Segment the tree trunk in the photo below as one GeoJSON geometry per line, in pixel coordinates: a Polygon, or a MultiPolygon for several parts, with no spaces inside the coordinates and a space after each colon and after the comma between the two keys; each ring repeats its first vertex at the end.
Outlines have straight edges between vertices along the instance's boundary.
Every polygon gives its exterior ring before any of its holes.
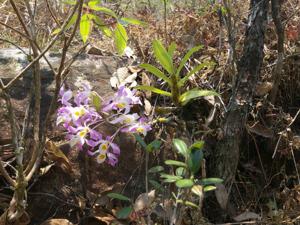
{"type": "Polygon", "coordinates": [[[222,178],[227,189],[230,193],[232,183],[234,179],[239,160],[241,139],[243,134],[245,124],[247,120],[250,106],[251,106],[255,87],[259,77],[263,59],[264,35],[267,18],[267,13],[269,2],[268,0],[251,0],[250,5],[250,13],[248,19],[248,23],[246,31],[242,56],[237,65],[237,76],[231,99],[230,100],[227,108],[228,110],[226,114],[223,126],[223,138],[217,144],[213,152],[212,159],[209,165],[210,169],[209,171],[211,176],[222,178]]]}

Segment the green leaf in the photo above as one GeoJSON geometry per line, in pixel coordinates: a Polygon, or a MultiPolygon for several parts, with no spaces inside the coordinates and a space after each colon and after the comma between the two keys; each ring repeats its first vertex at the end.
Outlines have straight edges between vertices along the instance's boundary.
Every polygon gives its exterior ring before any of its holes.
{"type": "Polygon", "coordinates": [[[175,181],[180,180],[183,178],[180,176],[176,176],[167,174],[161,173],[160,177],[163,178],[164,178],[166,179],[162,181],[164,182],[171,183],[173,182],[177,182],[175,181]]]}
{"type": "Polygon", "coordinates": [[[73,25],[74,25],[78,17],[78,13],[75,13],[71,18],[67,25],[66,24],[65,30],[67,30],[73,25]]]}
{"type": "Polygon", "coordinates": [[[61,28],[58,28],[54,30],[51,34],[51,35],[55,35],[59,33],[61,30],[61,28]]]}
{"type": "Polygon", "coordinates": [[[88,2],[88,7],[96,6],[97,5],[101,3],[101,1],[99,0],[92,0],[88,2]]]}
{"type": "Polygon", "coordinates": [[[199,170],[200,169],[203,158],[203,151],[200,149],[192,149],[190,153],[190,155],[188,161],[188,166],[190,171],[194,174],[196,174],[199,170]]]}
{"type": "Polygon", "coordinates": [[[131,202],[131,199],[121,194],[117,193],[110,193],[106,195],[111,198],[116,199],[123,201],[127,201],[131,202]]]}
{"type": "Polygon", "coordinates": [[[172,178],[167,178],[162,181],[164,183],[172,183],[176,182],[176,180],[172,178]]]}
{"type": "Polygon", "coordinates": [[[174,72],[173,62],[171,57],[162,44],[159,40],[154,40],[153,42],[153,46],[154,54],[156,58],[163,67],[169,74],[173,74],[174,72]]]}
{"type": "Polygon", "coordinates": [[[162,79],[168,83],[171,84],[171,80],[161,71],[157,68],[149,64],[141,64],[140,67],[147,70],[149,72],[153,74],[160,79],[162,79]]]}
{"type": "Polygon", "coordinates": [[[83,42],[86,43],[87,39],[88,39],[91,27],[91,22],[88,16],[88,14],[84,14],[81,18],[80,25],[80,34],[83,42]]]}
{"type": "Polygon", "coordinates": [[[208,186],[204,187],[203,191],[206,192],[214,190],[216,190],[216,187],[214,186],[208,186]]]}
{"type": "Polygon", "coordinates": [[[204,178],[200,180],[200,183],[204,186],[210,185],[215,184],[213,185],[221,183],[224,181],[222,179],[218,178],[204,178]]]}
{"type": "Polygon", "coordinates": [[[134,87],[137,89],[149,91],[162,95],[170,97],[173,95],[170,92],[164,91],[160,89],[150,86],[145,85],[142,85],[134,87]]]}
{"type": "Polygon", "coordinates": [[[171,58],[173,58],[175,50],[176,50],[176,46],[177,47],[175,42],[172,42],[168,48],[168,54],[169,54],[171,58]]]}
{"type": "Polygon", "coordinates": [[[152,141],[150,144],[147,145],[146,149],[148,152],[152,152],[154,150],[158,150],[159,149],[161,145],[161,141],[157,140],[152,141]]]}
{"type": "Polygon", "coordinates": [[[162,185],[160,185],[157,181],[153,180],[150,179],[149,182],[155,189],[160,190],[162,191],[163,189],[162,185]]]}
{"type": "Polygon", "coordinates": [[[213,65],[216,63],[211,63],[211,62],[209,63],[202,63],[198,65],[189,72],[178,82],[178,86],[181,87],[186,83],[187,80],[188,82],[189,77],[196,73],[200,70],[211,65],[213,65]]]}
{"type": "MultiPolygon", "coordinates": [[[[65,28],[65,30],[67,30],[73,25],[74,25],[77,19],[78,15],[76,12],[71,18],[65,28]]],[[[61,28],[59,28],[55,29],[52,33],[52,35],[54,35],[58,34],[61,30],[61,28]]]]}
{"type": "Polygon", "coordinates": [[[128,24],[137,25],[146,25],[146,23],[142,21],[132,18],[128,18],[125,17],[121,18],[121,20],[128,24]]]}
{"type": "Polygon", "coordinates": [[[125,207],[123,208],[118,211],[117,211],[116,215],[118,219],[124,219],[128,218],[133,210],[133,208],[131,207],[125,207]]]}
{"type": "Polygon", "coordinates": [[[180,199],[176,200],[177,203],[185,204],[184,205],[193,207],[199,209],[199,206],[198,206],[192,202],[188,201],[184,201],[180,199]]]}
{"type": "Polygon", "coordinates": [[[202,149],[205,143],[204,141],[198,141],[196,142],[195,142],[189,147],[190,151],[192,149],[202,149]]]}
{"type": "Polygon", "coordinates": [[[98,11],[111,16],[115,18],[117,18],[117,15],[111,10],[105,7],[101,7],[96,5],[90,5],[92,6],[88,6],[93,10],[98,11]]]}
{"type": "Polygon", "coordinates": [[[103,33],[105,35],[108,37],[111,37],[112,36],[112,32],[111,29],[107,26],[105,24],[98,16],[94,15],[92,15],[92,17],[95,23],[98,27],[103,33]]]}
{"type": "Polygon", "coordinates": [[[118,54],[122,55],[123,54],[125,49],[127,45],[128,38],[126,30],[120,23],[117,23],[117,25],[115,29],[115,37],[114,35],[115,45],[117,49],[118,53],[118,54]]]}
{"type": "Polygon", "coordinates": [[[102,102],[100,97],[97,93],[93,91],[92,93],[91,91],[91,98],[92,104],[96,109],[98,112],[100,109],[102,104],[101,104],[102,102]]]}
{"type": "Polygon", "coordinates": [[[148,173],[156,173],[164,171],[164,168],[161,166],[157,166],[150,168],[148,171],[148,173]]]}
{"type": "Polygon", "coordinates": [[[189,206],[199,209],[199,206],[198,206],[192,202],[188,201],[186,201],[183,203],[187,206],[189,206]]]}
{"type": "Polygon", "coordinates": [[[137,142],[145,149],[146,149],[147,145],[144,140],[141,136],[137,134],[133,134],[137,142]]]}
{"type": "Polygon", "coordinates": [[[164,163],[167,165],[178,166],[183,167],[187,167],[187,166],[184,162],[173,160],[166,160],[164,163]]]}
{"type": "Polygon", "coordinates": [[[185,172],[186,174],[186,169],[183,167],[178,167],[176,170],[175,174],[178,176],[180,176],[184,177],[185,172]]]}
{"type": "Polygon", "coordinates": [[[179,102],[180,100],[181,105],[184,105],[188,103],[189,101],[199,97],[208,96],[218,96],[219,94],[214,91],[210,90],[203,90],[197,89],[193,89],[184,93],[179,97],[179,102]]]}
{"type": "Polygon", "coordinates": [[[176,151],[178,151],[178,153],[182,155],[186,158],[188,157],[188,150],[187,146],[184,141],[183,141],[179,139],[173,139],[173,145],[176,151]]]}
{"type": "Polygon", "coordinates": [[[193,53],[194,53],[201,49],[202,48],[204,47],[201,45],[198,46],[196,46],[190,49],[186,54],[181,61],[179,66],[176,72],[176,76],[179,76],[180,72],[193,53]]]}
{"type": "Polygon", "coordinates": [[[189,188],[193,186],[194,184],[193,180],[189,179],[180,179],[182,180],[177,180],[176,183],[175,183],[178,188],[189,188]]]}

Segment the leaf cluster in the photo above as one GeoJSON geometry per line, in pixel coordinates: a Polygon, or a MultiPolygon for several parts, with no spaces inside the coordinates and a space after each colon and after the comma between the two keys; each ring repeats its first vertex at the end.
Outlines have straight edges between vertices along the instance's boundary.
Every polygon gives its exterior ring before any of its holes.
{"type": "MultiPolygon", "coordinates": [[[[125,26],[129,24],[136,25],[145,25],[145,23],[136,19],[123,17],[119,18],[115,12],[108,8],[100,6],[101,0],[91,0],[86,4],[84,2],[82,15],[80,19],[80,35],[83,42],[86,43],[89,37],[94,25],[102,32],[105,36],[113,38],[117,50],[120,55],[123,54],[125,49],[127,45],[128,37],[125,26]],[[99,12],[114,19],[115,22],[107,24],[103,19],[96,14],[96,12],[99,12]],[[111,25],[116,24],[115,27],[111,25]]],[[[67,30],[74,25],[78,17],[78,13],[75,13],[67,25],[65,30],[67,30]]],[[[68,0],[63,3],[70,5],[76,5],[76,0],[68,0]]],[[[62,29],[58,28],[52,34],[57,34],[62,29]]]]}
{"type": "MultiPolygon", "coordinates": [[[[175,152],[184,160],[166,160],[164,163],[168,166],[170,166],[174,168],[175,173],[165,173],[163,166],[157,166],[150,169],[149,172],[154,173],[159,173],[164,183],[174,183],[178,189],[184,189],[190,191],[201,199],[203,196],[203,192],[211,191],[216,189],[215,185],[222,182],[222,179],[216,178],[203,178],[201,179],[195,178],[201,168],[203,161],[203,151],[204,141],[198,141],[194,143],[188,147],[185,142],[179,139],[173,139],[173,145],[175,152]]],[[[190,206],[198,208],[198,206],[191,202],[186,200],[178,199],[174,193],[174,195],[176,202],[190,206]]]]}
{"type": "Polygon", "coordinates": [[[142,85],[137,87],[138,89],[143,90],[150,91],[154,93],[172,98],[173,103],[177,106],[183,106],[192,100],[196,98],[205,96],[218,95],[215,91],[211,90],[206,90],[195,88],[191,90],[185,91],[184,87],[189,78],[204,68],[214,64],[210,62],[205,62],[198,65],[193,69],[186,74],[181,78],[180,75],[185,65],[194,53],[198,51],[203,47],[202,45],[196,46],[190,49],[185,55],[180,62],[178,66],[175,65],[173,61],[174,53],[176,49],[176,45],[173,41],[167,49],[163,45],[160,40],[154,40],[152,45],[155,57],[163,69],[163,71],[153,65],[149,64],[142,64],[139,66],[156,76],[157,78],[162,80],[167,83],[170,91],[167,91],[156,88],[153,86],[146,85],[142,85]]]}

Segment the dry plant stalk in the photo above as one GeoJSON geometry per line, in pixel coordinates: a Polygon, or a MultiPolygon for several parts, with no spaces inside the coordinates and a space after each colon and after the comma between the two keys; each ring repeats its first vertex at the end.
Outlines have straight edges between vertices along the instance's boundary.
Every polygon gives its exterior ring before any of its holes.
{"type": "MultiPolygon", "coordinates": [[[[16,158],[16,173],[12,177],[5,168],[0,157],[0,172],[14,190],[14,194],[8,209],[0,217],[0,224],[17,224],[19,220],[25,213],[27,201],[27,196],[26,189],[31,179],[38,169],[43,155],[46,139],[47,128],[49,125],[51,116],[55,111],[59,90],[69,68],[75,60],[67,61],[66,55],[73,40],[80,22],[83,4],[83,0],[78,1],[69,14],[62,25],[60,30],[49,42],[43,50],[41,48],[37,40],[37,33],[38,27],[36,23],[36,12],[33,8],[30,0],[24,0],[26,10],[29,16],[27,21],[23,16],[14,0],[9,0],[15,14],[24,32],[22,32],[8,25],[4,22],[0,21],[0,25],[17,34],[24,38],[28,41],[33,54],[33,58],[27,66],[9,82],[5,85],[0,77],[0,95],[5,101],[8,112],[12,136],[14,150],[16,158]],[[33,118],[30,124],[29,108],[26,110],[25,117],[22,127],[22,133],[17,121],[8,91],[12,88],[13,84],[24,76],[25,72],[33,68],[32,94],[34,98],[33,118]],[[42,124],[40,120],[41,100],[41,86],[40,65],[39,60],[43,57],[53,72],[55,77],[55,92],[44,123],[42,124]],[[61,59],[58,71],[55,71],[53,67],[45,55],[61,36],[63,36],[64,42],[61,59]],[[33,131],[32,149],[27,149],[28,147],[23,143],[27,143],[24,130],[29,129],[32,123],[33,131]],[[68,36],[64,34],[64,30],[75,13],[77,13],[78,17],[71,32],[68,36]],[[25,149],[32,154],[28,163],[23,162],[25,149]]],[[[55,20],[56,24],[59,21],[55,20]]],[[[53,19],[56,17],[52,15],[53,19]]],[[[47,2],[48,8],[49,3],[47,2]]]]}

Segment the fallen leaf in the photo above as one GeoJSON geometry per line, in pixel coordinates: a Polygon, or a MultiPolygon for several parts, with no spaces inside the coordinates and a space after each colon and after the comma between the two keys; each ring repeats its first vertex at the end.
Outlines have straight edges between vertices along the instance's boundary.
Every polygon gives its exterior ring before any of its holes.
{"type": "Polygon", "coordinates": [[[132,73],[139,73],[142,69],[142,68],[135,66],[128,66],[128,70],[132,73]]]}
{"type": "MultiPolygon", "coordinates": [[[[141,73],[142,77],[142,85],[152,86],[151,85],[151,80],[148,75],[144,72],[141,73]]],[[[151,93],[152,95],[151,91],[145,91],[145,94],[147,99],[151,99],[151,93]]]]}
{"type": "Polygon", "coordinates": [[[265,81],[267,82],[264,82],[260,84],[257,85],[255,90],[255,94],[258,96],[263,96],[270,92],[273,87],[273,83],[269,82],[265,81]]]}
{"type": "Polygon", "coordinates": [[[251,212],[245,212],[233,218],[236,222],[239,222],[249,220],[261,220],[261,216],[255,213],[251,212]]]}
{"type": "Polygon", "coordinates": [[[144,99],[144,105],[145,111],[145,115],[149,116],[151,114],[152,110],[152,106],[150,102],[151,101],[149,101],[146,99],[144,99]]]}
{"type": "Polygon", "coordinates": [[[155,197],[155,190],[153,190],[148,193],[143,193],[138,196],[135,201],[134,206],[134,210],[135,212],[140,211],[146,208],[149,208],[153,201],[154,201],[155,197]]]}
{"type": "MultiPolygon", "coordinates": [[[[28,225],[30,222],[30,218],[27,212],[24,212],[16,221],[9,223],[10,225],[28,225]]],[[[0,215],[0,225],[4,225],[8,224],[8,223],[7,220],[8,215],[6,214],[8,214],[8,210],[5,211],[5,212],[0,215]]]]}
{"type": "Polygon", "coordinates": [[[300,136],[293,136],[293,139],[292,144],[295,149],[300,149],[300,136]]]}
{"type": "Polygon", "coordinates": [[[86,200],[83,196],[77,195],[79,196],[75,196],[75,197],[77,201],[77,203],[81,210],[84,210],[86,207],[87,198],[86,200]]]}
{"type": "Polygon", "coordinates": [[[87,54],[94,55],[99,55],[103,56],[104,54],[103,55],[103,50],[100,49],[100,48],[93,46],[89,46],[89,48],[87,50],[87,54]]]}
{"type": "Polygon", "coordinates": [[[70,162],[63,152],[55,145],[55,143],[49,140],[46,143],[46,154],[48,159],[57,163],[65,172],[69,173],[73,173],[72,168],[70,162]]]}
{"type": "Polygon", "coordinates": [[[54,167],[55,163],[53,163],[48,165],[44,167],[42,167],[41,166],[40,171],[39,175],[42,176],[46,174],[52,167],[53,165],[54,167]]]}
{"type": "Polygon", "coordinates": [[[52,219],[48,220],[42,223],[41,225],[73,225],[73,223],[72,223],[66,219],[52,219]]]}
{"type": "Polygon", "coordinates": [[[136,78],[137,78],[137,74],[136,72],[131,74],[129,69],[126,67],[120,67],[122,68],[118,68],[116,72],[114,73],[110,79],[110,83],[113,88],[117,88],[121,86],[123,86],[127,84],[131,84],[128,86],[133,87],[137,85],[136,78]]]}

